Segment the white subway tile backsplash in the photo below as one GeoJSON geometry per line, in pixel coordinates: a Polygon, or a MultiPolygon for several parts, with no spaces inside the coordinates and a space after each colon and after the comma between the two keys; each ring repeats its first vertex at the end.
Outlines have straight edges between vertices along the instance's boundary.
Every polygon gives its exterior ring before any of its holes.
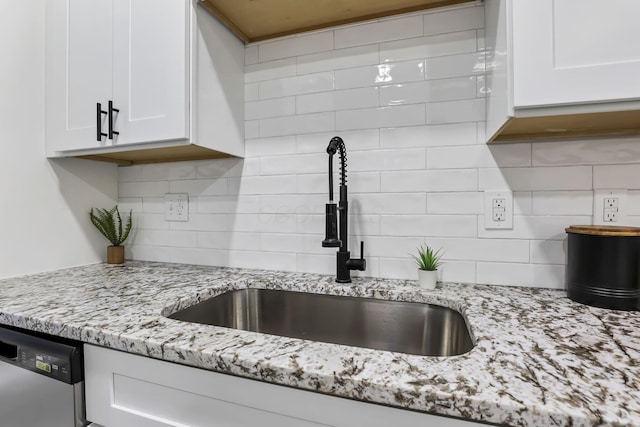
{"type": "Polygon", "coordinates": [[[280,60],[245,66],[245,83],[253,83],[270,80],[279,79],[296,75],[296,62],[295,58],[289,58],[280,60]]]}
{"type": "Polygon", "coordinates": [[[422,193],[403,193],[399,194],[387,193],[377,193],[375,194],[364,194],[352,195],[350,203],[350,213],[355,214],[377,214],[381,215],[396,214],[426,214],[426,194],[422,193]]]}
{"type": "Polygon", "coordinates": [[[177,247],[188,247],[192,248],[197,247],[197,233],[194,231],[166,230],[145,230],[143,241],[145,245],[177,247]]]}
{"type": "Polygon", "coordinates": [[[260,137],[270,137],[292,135],[308,132],[325,132],[336,128],[335,124],[336,120],[334,112],[325,112],[323,113],[317,113],[287,117],[260,120],[260,137]]]}
{"type": "Polygon", "coordinates": [[[170,249],[171,258],[171,262],[178,263],[195,264],[213,266],[226,266],[228,262],[228,255],[227,251],[216,250],[196,248],[174,248],[176,247],[170,249]]]}
{"type": "Polygon", "coordinates": [[[312,94],[302,95],[296,97],[296,112],[299,114],[304,114],[316,112],[342,110],[359,108],[374,107],[378,106],[378,87],[370,87],[368,88],[361,88],[346,90],[342,90],[312,94]]]}
{"type": "Polygon", "coordinates": [[[422,36],[423,32],[423,20],[421,16],[410,16],[408,17],[398,18],[363,24],[355,25],[335,30],[335,48],[338,49],[342,48],[408,38],[422,36]]]}
{"type": "Polygon", "coordinates": [[[142,181],[142,165],[138,165],[134,166],[118,166],[118,182],[142,181]]]}
{"type": "Polygon", "coordinates": [[[245,128],[244,130],[245,134],[245,138],[258,138],[260,135],[260,122],[259,120],[256,120],[252,121],[245,121],[245,128]]]}
{"type": "Polygon", "coordinates": [[[249,83],[245,84],[245,99],[244,97],[245,102],[255,101],[259,100],[259,83],[255,82],[257,83],[249,83]]]}
{"type": "Polygon", "coordinates": [[[293,136],[283,136],[281,137],[250,139],[245,140],[245,155],[248,157],[254,157],[295,154],[296,150],[296,138],[293,136]]]}
{"type": "Polygon", "coordinates": [[[195,231],[228,231],[230,222],[229,215],[225,214],[211,214],[189,213],[189,221],[183,222],[170,222],[170,230],[195,231]]]}
{"type": "Polygon", "coordinates": [[[476,127],[476,123],[462,123],[458,124],[403,127],[399,128],[386,128],[380,130],[380,148],[396,148],[417,147],[440,146],[474,145],[477,141],[476,127]]]}
{"type": "Polygon", "coordinates": [[[367,129],[375,124],[379,127],[413,126],[425,124],[425,110],[424,105],[416,104],[418,105],[397,106],[339,111],[335,112],[336,126],[336,130],[340,131],[345,130],[367,129]]]}
{"type": "Polygon", "coordinates": [[[427,149],[427,169],[479,168],[500,167],[529,166],[531,162],[531,151],[530,144],[503,144],[490,146],[486,145],[482,145],[451,147],[435,147],[427,149]]]}
{"type": "Polygon", "coordinates": [[[233,216],[230,221],[229,230],[236,232],[267,232],[282,233],[293,232],[296,228],[296,218],[295,214],[281,213],[283,214],[238,214],[233,216]]]}
{"type": "Polygon", "coordinates": [[[411,59],[421,59],[439,56],[473,52],[477,50],[477,34],[475,30],[471,30],[431,36],[425,37],[409,38],[402,40],[385,43],[380,44],[380,62],[401,61],[411,59]]]}
{"type": "Polygon", "coordinates": [[[411,236],[418,235],[440,237],[476,237],[477,229],[476,215],[381,215],[380,220],[381,235],[398,236],[411,236]]]}
{"type": "Polygon", "coordinates": [[[224,195],[228,194],[227,178],[218,178],[216,179],[182,180],[175,180],[170,182],[169,193],[187,193],[191,196],[220,195],[224,195]]]}
{"type": "MultiPolygon", "coordinates": [[[[640,189],[640,180],[637,178],[640,177],[640,164],[633,165],[599,165],[593,166],[593,189],[625,189],[629,190],[634,189],[640,189]]],[[[640,163],[640,158],[638,158],[638,163],[640,163]]]]}
{"type": "Polygon", "coordinates": [[[260,252],[262,251],[248,251],[230,250],[228,253],[228,266],[236,268],[259,269],[290,271],[296,271],[296,254],[290,253],[260,252]]]}
{"type": "Polygon", "coordinates": [[[484,8],[481,6],[475,6],[466,8],[440,12],[436,11],[424,14],[424,34],[427,35],[453,32],[474,29],[480,29],[484,28],[484,8]]]}
{"type": "Polygon", "coordinates": [[[349,154],[349,170],[356,172],[365,171],[409,170],[412,169],[423,169],[425,166],[425,149],[409,148],[411,149],[384,150],[366,151],[357,151],[349,154]]]}
{"type": "Polygon", "coordinates": [[[359,46],[306,55],[298,56],[297,61],[297,74],[306,74],[350,68],[378,64],[379,60],[379,51],[377,43],[371,45],[359,46]]]}
{"type": "MultiPolygon", "coordinates": [[[[298,254],[297,257],[297,271],[302,271],[319,274],[327,274],[327,275],[335,273],[335,255],[331,254],[322,255],[298,254]]],[[[367,265],[367,266],[369,270],[369,265],[367,265]]]]}
{"type": "Polygon", "coordinates": [[[282,194],[296,193],[296,176],[284,175],[282,176],[249,176],[245,176],[238,178],[229,178],[229,194],[236,195],[282,194]]]}
{"type": "Polygon", "coordinates": [[[120,182],[119,187],[119,197],[127,198],[134,197],[155,197],[164,196],[164,194],[169,192],[169,181],[147,181],[145,182],[120,182]]]}
{"type": "Polygon", "coordinates": [[[463,100],[438,102],[426,103],[426,124],[438,124],[483,121],[485,120],[485,99],[467,99],[463,100]]]}
{"type": "Polygon", "coordinates": [[[525,168],[479,169],[479,185],[481,190],[511,189],[513,191],[537,191],[570,190],[590,190],[592,187],[592,168],[587,166],[573,166],[569,167],[539,167],[525,168]]]}
{"type": "Polygon", "coordinates": [[[637,163],[640,158],[640,137],[626,138],[596,139],[582,141],[542,142],[533,145],[533,157],[534,165],[548,166],[569,165],[592,165],[637,163]]]}
{"type": "Polygon", "coordinates": [[[260,233],[224,232],[218,232],[214,231],[210,232],[203,231],[198,233],[197,237],[198,241],[198,247],[212,249],[226,250],[230,249],[243,250],[255,250],[257,245],[256,242],[259,242],[260,238],[260,233]]]}
{"type": "Polygon", "coordinates": [[[476,94],[475,76],[458,78],[431,80],[420,82],[390,85],[380,87],[380,105],[398,105],[409,104],[444,101],[475,98],[476,94]]]}
{"type": "Polygon", "coordinates": [[[307,34],[296,35],[272,41],[260,43],[258,46],[258,51],[259,61],[262,62],[301,55],[331,50],[334,48],[333,32],[329,31],[324,31],[307,34]]]}
{"type": "Polygon", "coordinates": [[[324,72],[322,73],[309,74],[298,76],[281,78],[273,80],[265,81],[260,83],[259,91],[260,99],[276,98],[281,97],[332,90],[334,87],[334,76],[332,72],[324,72]]]}
{"type": "Polygon", "coordinates": [[[260,196],[261,204],[260,213],[287,214],[324,214],[327,195],[305,195],[297,194],[295,195],[266,195],[260,196]]]}
{"type": "Polygon", "coordinates": [[[532,193],[532,201],[533,215],[591,215],[593,210],[593,203],[594,199],[592,191],[537,191],[532,193]]]}
{"type": "Polygon", "coordinates": [[[297,153],[314,153],[325,152],[329,142],[334,136],[340,136],[343,140],[348,151],[357,150],[371,150],[379,148],[379,133],[378,129],[363,129],[365,130],[345,131],[340,131],[339,135],[335,132],[325,133],[313,133],[296,136],[297,148],[297,153]]]}
{"type": "Polygon", "coordinates": [[[437,193],[427,193],[427,213],[432,214],[482,214],[484,210],[484,197],[483,193],[477,192],[463,192],[437,193]]]}
{"type": "Polygon", "coordinates": [[[245,65],[250,65],[255,64],[259,62],[258,53],[258,46],[256,45],[252,45],[250,46],[246,46],[245,49],[245,57],[244,61],[245,65]]]}
{"type": "Polygon", "coordinates": [[[148,165],[142,165],[142,181],[148,181],[174,180],[183,179],[192,179],[196,177],[196,165],[193,163],[180,162],[182,163],[155,163],[148,165]]]}
{"type": "Polygon", "coordinates": [[[260,196],[247,196],[231,195],[229,196],[204,196],[198,197],[197,209],[197,213],[224,213],[228,214],[245,213],[260,213],[260,196]]]}
{"type": "Polygon", "coordinates": [[[404,83],[424,80],[424,60],[412,60],[400,62],[387,63],[370,66],[340,70],[335,71],[335,89],[345,89],[372,86],[386,85],[394,83],[404,83]]]}
{"type": "Polygon", "coordinates": [[[134,223],[133,228],[140,230],[170,230],[170,223],[165,220],[164,212],[160,213],[147,213],[139,215],[134,215],[134,223]]]}
{"type": "MultiPolygon", "coordinates": [[[[165,210],[164,201],[164,197],[143,197],[142,202],[141,210],[137,212],[149,213],[164,214],[164,208],[165,210]]],[[[190,202],[194,202],[191,199],[190,202]]]]}
{"type": "Polygon", "coordinates": [[[489,238],[493,239],[498,238],[533,239],[562,240],[566,237],[565,228],[571,225],[587,224],[591,224],[591,216],[564,215],[550,216],[521,216],[515,215],[513,222],[513,229],[509,230],[484,230],[484,216],[478,216],[478,236],[484,238],[489,238]]]}
{"type": "Polygon", "coordinates": [[[566,240],[530,240],[531,248],[531,262],[535,264],[555,264],[562,265],[566,264],[566,240]]]}
{"type": "Polygon", "coordinates": [[[425,70],[425,79],[437,79],[476,75],[481,74],[485,72],[485,56],[484,52],[473,52],[461,54],[444,56],[427,58],[425,70]]]}
{"type": "Polygon", "coordinates": [[[279,156],[261,157],[260,161],[261,175],[267,175],[298,174],[327,172],[327,152],[315,154],[304,154],[292,156],[279,156]]]}
{"type": "Polygon", "coordinates": [[[140,244],[136,244],[134,245],[126,245],[126,252],[125,257],[128,259],[144,260],[158,262],[171,262],[171,256],[170,247],[162,246],[147,246],[140,244]]]}
{"type": "Polygon", "coordinates": [[[286,97],[282,98],[271,99],[249,102],[245,103],[245,120],[255,120],[267,118],[293,115],[296,111],[296,101],[295,97],[286,97]]]}
{"type": "Polygon", "coordinates": [[[259,171],[259,160],[255,159],[225,158],[226,159],[221,159],[201,161],[197,162],[196,168],[197,172],[197,178],[208,178],[233,177],[257,175],[259,171]]]}
{"type": "MultiPolygon", "coordinates": [[[[324,205],[328,201],[327,146],[331,137],[342,136],[347,147],[350,251],[357,254],[359,241],[364,239],[368,268],[361,275],[416,280],[416,268],[410,256],[422,242],[443,250],[443,265],[439,271],[439,280],[563,288],[566,257],[566,226],[592,222],[593,189],[628,189],[627,224],[640,225],[640,147],[638,137],[491,145],[485,145],[485,36],[482,5],[474,4],[421,12],[253,44],[245,48],[245,159],[237,158],[119,167],[120,210],[134,209],[135,224],[127,254],[135,259],[335,274],[335,249],[321,248],[325,229],[324,205]],[[484,230],[484,190],[511,189],[514,197],[514,226],[512,230],[484,230]],[[164,219],[164,194],[172,191],[189,193],[189,222],[169,222],[164,219]]],[[[334,157],[335,200],[338,196],[339,156],[334,157]]]]}
{"type": "MultiPolygon", "coordinates": [[[[380,172],[349,172],[347,177],[348,181],[349,194],[368,193],[375,193],[380,192],[380,172]]],[[[306,174],[297,176],[298,182],[297,192],[300,194],[328,194],[328,181],[327,172],[318,174],[306,174]]],[[[339,184],[339,176],[337,173],[334,178],[334,185],[339,184]]],[[[338,190],[336,186],[336,197],[337,199],[338,190]]]]}
{"type": "Polygon", "coordinates": [[[272,252],[283,252],[300,253],[302,246],[302,240],[304,236],[299,234],[262,233],[259,240],[259,247],[261,251],[272,252]]]}
{"type": "Polygon", "coordinates": [[[406,171],[381,172],[381,191],[386,192],[412,192],[417,191],[440,192],[463,191],[474,191],[478,190],[478,173],[477,169],[458,169],[454,170],[428,170],[406,171]]]}

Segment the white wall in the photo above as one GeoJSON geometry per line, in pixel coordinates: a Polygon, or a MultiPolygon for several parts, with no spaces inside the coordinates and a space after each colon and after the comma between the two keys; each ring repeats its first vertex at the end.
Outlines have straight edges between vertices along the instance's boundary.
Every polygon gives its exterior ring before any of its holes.
{"type": "Polygon", "coordinates": [[[44,20],[45,0],[16,1],[12,0],[0,0],[0,107],[0,194],[2,198],[0,206],[0,278],[56,269],[102,261],[107,245],[92,227],[88,219],[88,211],[91,206],[112,207],[117,198],[117,168],[112,165],[76,160],[48,161],[45,157],[44,125],[45,121],[44,90],[45,55],[44,20]]]}
{"type": "Polygon", "coordinates": [[[246,46],[246,158],[119,168],[120,201],[136,211],[138,223],[131,253],[138,259],[309,272],[334,273],[335,250],[320,247],[324,231],[324,207],[327,197],[327,143],[332,136],[341,135],[347,145],[351,217],[351,251],[357,252],[358,240],[364,239],[368,268],[364,275],[414,279],[418,276],[409,255],[422,241],[445,250],[441,280],[563,288],[566,247],[564,227],[591,222],[594,188],[628,188],[630,223],[640,224],[640,139],[625,139],[506,144],[490,146],[484,144],[484,100],[483,7],[472,5],[409,15],[312,33],[246,46]],[[507,188],[515,192],[514,230],[484,230],[483,190],[507,188]],[[164,222],[163,195],[168,192],[190,193],[190,222],[164,222]]]}

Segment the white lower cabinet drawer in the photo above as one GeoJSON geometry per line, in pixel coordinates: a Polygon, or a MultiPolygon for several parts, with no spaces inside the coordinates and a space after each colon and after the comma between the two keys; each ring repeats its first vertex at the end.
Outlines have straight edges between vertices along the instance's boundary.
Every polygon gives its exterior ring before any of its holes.
{"type": "Polygon", "coordinates": [[[324,426],[347,427],[381,427],[393,424],[405,427],[430,426],[447,427],[481,425],[473,423],[339,398],[232,376],[143,357],[85,344],[85,374],[87,417],[94,427],[274,427],[317,427],[324,426]]]}

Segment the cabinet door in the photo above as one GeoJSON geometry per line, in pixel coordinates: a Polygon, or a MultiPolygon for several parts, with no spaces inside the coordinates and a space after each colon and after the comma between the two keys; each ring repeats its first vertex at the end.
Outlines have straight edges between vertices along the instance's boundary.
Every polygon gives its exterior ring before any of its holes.
{"type": "MultiPolygon", "coordinates": [[[[93,0],[47,1],[47,54],[46,101],[47,144],[50,151],[84,149],[109,145],[106,138],[97,139],[97,123],[96,104],[101,103],[105,111],[112,94],[112,21],[113,10],[111,1],[93,0]]],[[[106,121],[106,114],[101,119],[106,121]]]]}
{"type": "Polygon", "coordinates": [[[189,25],[188,21],[190,1],[162,0],[114,0],[114,41],[113,94],[114,108],[120,109],[114,119],[114,129],[119,132],[114,141],[116,145],[188,138],[188,89],[189,25]]]}
{"type": "Polygon", "coordinates": [[[637,21],[640,16],[640,0],[513,0],[514,107],[519,107],[602,102],[640,99],[640,26],[637,21]]]}

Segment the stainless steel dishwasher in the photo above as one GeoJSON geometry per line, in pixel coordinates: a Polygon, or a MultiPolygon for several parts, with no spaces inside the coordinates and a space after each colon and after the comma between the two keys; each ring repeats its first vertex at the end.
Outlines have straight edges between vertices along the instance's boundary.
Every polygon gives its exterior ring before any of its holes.
{"type": "Polygon", "coordinates": [[[84,406],[84,390],[81,343],[4,327],[0,327],[0,427],[83,427],[87,425],[84,406]]]}

